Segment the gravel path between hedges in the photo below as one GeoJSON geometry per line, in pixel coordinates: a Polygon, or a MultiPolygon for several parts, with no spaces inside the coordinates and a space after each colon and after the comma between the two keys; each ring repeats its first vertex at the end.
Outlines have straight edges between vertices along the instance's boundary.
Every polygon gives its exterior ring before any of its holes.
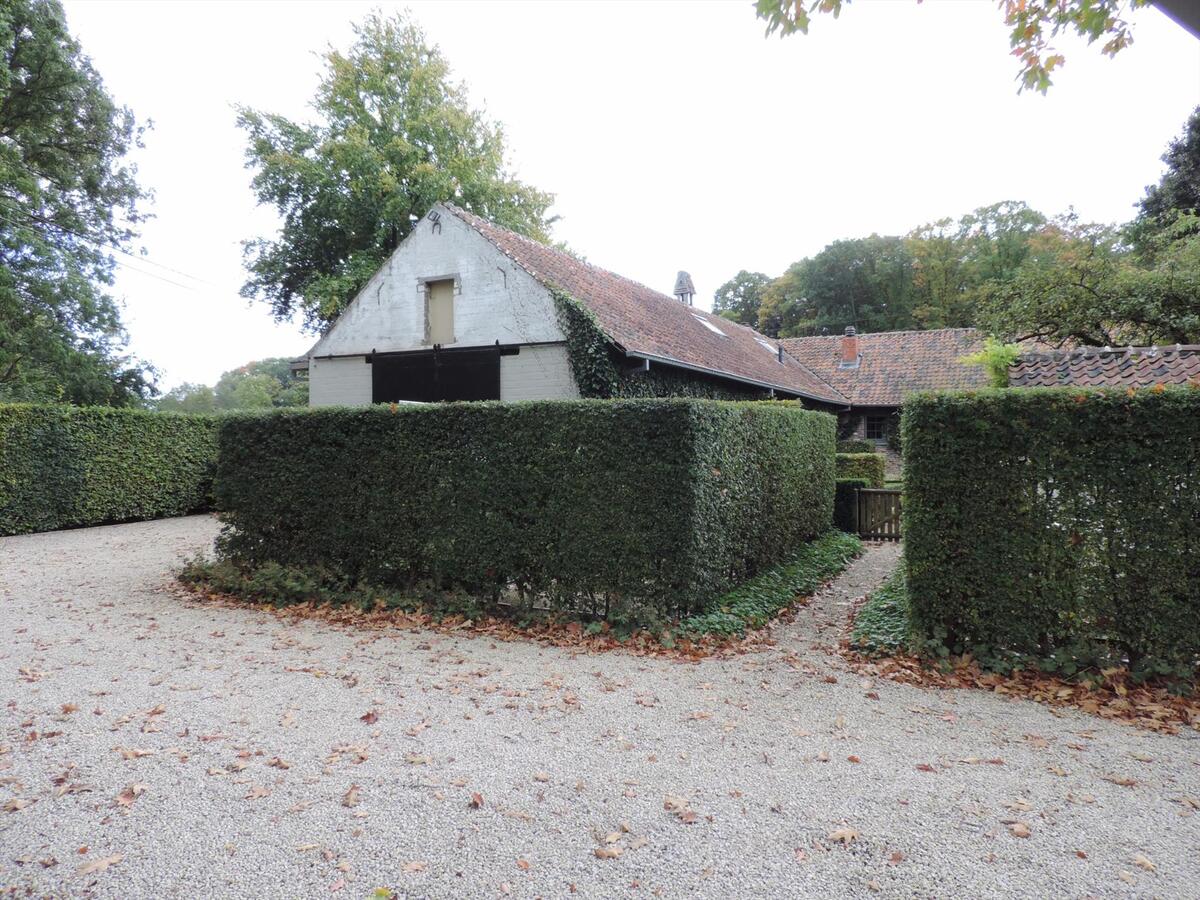
{"type": "Polygon", "coordinates": [[[896,546],[873,547],[789,625],[778,629],[776,648],[689,664],[617,653],[591,655],[530,643],[401,631],[360,631],[313,621],[289,625],[266,613],[179,600],[166,589],[173,566],[211,542],[218,525],[208,516],[0,539],[0,696],[5,704],[0,754],[0,885],[21,896],[188,898],[365,897],[382,885],[405,897],[625,897],[789,897],[1196,896],[1200,864],[1200,797],[1200,745],[1195,734],[1162,737],[1091,717],[973,691],[930,691],[883,681],[866,683],[821,648],[835,645],[852,601],[881,581],[896,562],[896,546]]]}

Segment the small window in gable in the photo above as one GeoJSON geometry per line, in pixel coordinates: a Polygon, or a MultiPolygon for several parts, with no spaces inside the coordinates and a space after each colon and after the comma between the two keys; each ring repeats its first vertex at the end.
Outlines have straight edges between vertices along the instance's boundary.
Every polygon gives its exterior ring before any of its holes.
{"type": "Polygon", "coordinates": [[[721,336],[728,336],[722,330],[706,318],[702,316],[692,313],[693,318],[709,330],[721,336]]]}
{"type": "Polygon", "coordinates": [[[445,279],[426,283],[426,330],[428,343],[438,345],[451,344],[455,342],[454,331],[454,279],[445,279]]]}

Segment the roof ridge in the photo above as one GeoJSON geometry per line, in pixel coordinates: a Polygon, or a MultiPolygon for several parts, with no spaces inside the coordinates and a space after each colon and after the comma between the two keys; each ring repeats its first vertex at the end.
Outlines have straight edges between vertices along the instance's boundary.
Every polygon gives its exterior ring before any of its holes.
{"type": "MultiPolygon", "coordinates": [[[[920,334],[924,335],[954,332],[981,332],[978,328],[971,326],[933,329],[904,329],[870,332],[858,332],[856,336],[860,339],[888,335],[920,334]]],[[[780,342],[787,341],[798,342],[810,340],[819,340],[840,339],[846,335],[840,334],[795,336],[784,338],[779,338],[780,342]]]]}
{"type": "Polygon", "coordinates": [[[1136,353],[1142,354],[1153,353],[1163,354],[1168,353],[1191,353],[1200,352],[1200,344],[1166,344],[1162,345],[1088,346],[1029,351],[1020,355],[1019,360],[1043,360],[1074,356],[1131,354],[1136,353]]]}

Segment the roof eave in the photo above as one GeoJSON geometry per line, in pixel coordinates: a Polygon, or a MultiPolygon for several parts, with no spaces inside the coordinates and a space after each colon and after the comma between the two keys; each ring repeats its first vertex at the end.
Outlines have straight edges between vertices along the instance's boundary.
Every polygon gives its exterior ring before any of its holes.
{"type": "Polygon", "coordinates": [[[760,388],[782,392],[822,403],[849,408],[849,403],[844,400],[809,393],[790,386],[755,379],[721,370],[695,365],[664,356],[626,349],[625,356],[629,358],[636,358],[717,377],[760,388]]]}

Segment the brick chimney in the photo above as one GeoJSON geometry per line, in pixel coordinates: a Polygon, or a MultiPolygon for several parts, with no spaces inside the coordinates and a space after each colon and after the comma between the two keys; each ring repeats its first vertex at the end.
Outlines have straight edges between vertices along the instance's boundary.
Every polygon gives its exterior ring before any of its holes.
{"type": "Polygon", "coordinates": [[[841,341],[839,368],[846,369],[858,368],[861,357],[859,346],[859,341],[855,326],[847,326],[841,341]]]}

